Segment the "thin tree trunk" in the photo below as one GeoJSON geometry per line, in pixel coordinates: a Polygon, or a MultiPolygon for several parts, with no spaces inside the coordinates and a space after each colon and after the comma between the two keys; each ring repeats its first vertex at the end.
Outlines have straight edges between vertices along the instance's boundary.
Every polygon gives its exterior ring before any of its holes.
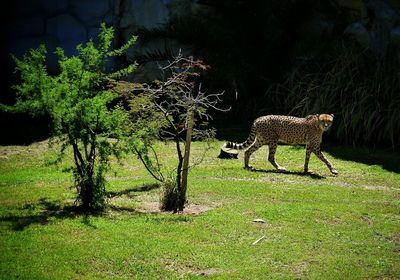
{"type": "Polygon", "coordinates": [[[191,140],[192,136],[193,124],[194,120],[193,119],[193,114],[192,112],[188,112],[188,117],[187,122],[188,126],[186,132],[186,141],[183,162],[182,180],[181,187],[180,199],[179,210],[181,211],[183,210],[186,199],[187,181],[189,164],[190,152],[191,140]]]}
{"type": "Polygon", "coordinates": [[[181,195],[182,191],[182,180],[181,178],[182,172],[183,158],[181,150],[180,145],[179,135],[177,133],[176,138],[176,146],[178,157],[178,164],[176,172],[176,181],[178,193],[177,201],[178,202],[174,203],[174,211],[175,213],[178,209],[177,210],[176,206],[181,204],[179,200],[180,200],[181,195]]]}

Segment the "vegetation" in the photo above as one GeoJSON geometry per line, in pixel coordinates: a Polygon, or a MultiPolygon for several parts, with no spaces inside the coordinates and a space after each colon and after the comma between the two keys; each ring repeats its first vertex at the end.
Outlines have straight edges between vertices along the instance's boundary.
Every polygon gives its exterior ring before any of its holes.
{"type": "Polygon", "coordinates": [[[206,111],[210,109],[221,110],[217,106],[223,93],[217,94],[208,94],[201,89],[201,85],[198,81],[201,72],[210,67],[199,60],[195,60],[191,57],[187,58],[179,54],[174,60],[161,69],[163,76],[163,81],[154,81],[154,85],[146,87],[143,93],[132,97],[131,102],[131,111],[134,124],[132,146],[135,152],[153,178],[163,183],[165,190],[161,203],[161,209],[168,211],[182,211],[186,202],[186,193],[189,169],[194,165],[189,163],[190,159],[190,149],[192,138],[207,141],[213,138],[214,130],[205,128],[206,122],[211,119],[211,115],[206,111]],[[164,175],[157,153],[153,147],[154,141],[159,139],[172,140],[175,144],[178,162],[176,167],[168,177],[164,175]]]}
{"type": "MultiPolygon", "coordinates": [[[[110,208],[103,216],[82,216],[76,213],[73,204],[75,193],[70,187],[73,182],[69,176],[58,168],[42,164],[57,157],[57,147],[47,150],[47,143],[36,143],[29,146],[9,146],[0,148],[0,279],[159,279],[194,279],[208,276],[213,279],[370,279],[396,279],[400,277],[399,258],[400,172],[396,154],[344,147],[329,147],[327,156],[337,165],[340,177],[330,176],[329,171],[315,158],[311,157],[310,168],[316,175],[306,176],[301,174],[305,150],[287,146],[279,146],[277,157],[292,173],[284,174],[276,173],[265,158],[265,147],[254,154],[253,166],[259,171],[252,172],[242,169],[243,154],[239,156],[240,160],[221,160],[217,158],[221,142],[217,142],[201,164],[190,172],[189,182],[192,187],[188,189],[189,203],[182,215],[172,215],[159,212],[157,207],[159,190],[152,187],[154,182],[136,159],[122,159],[123,166],[112,160],[113,175],[106,178],[109,182],[108,192],[110,208]],[[254,223],[255,218],[263,219],[267,223],[254,223]],[[262,236],[266,237],[255,245],[251,244],[262,236]],[[338,158],[338,154],[346,155],[346,160],[338,158]]],[[[173,168],[177,162],[174,143],[156,143],[155,148],[166,161],[166,168],[173,168]]],[[[195,161],[202,156],[206,143],[194,142],[192,146],[192,156],[195,161]]],[[[67,167],[73,164],[71,147],[65,151],[68,156],[59,167],[67,167]]]]}
{"type": "MultiPolygon", "coordinates": [[[[185,16],[172,16],[166,25],[152,29],[142,29],[138,31],[141,42],[157,42],[163,39],[172,39],[180,42],[191,52],[207,61],[212,67],[209,75],[204,77],[204,88],[221,88],[227,91],[224,102],[233,108],[228,118],[242,121],[246,118],[250,120],[264,112],[277,113],[274,109],[276,105],[265,101],[265,92],[271,84],[282,81],[291,70],[296,61],[297,56],[306,55],[298,52],[305,38],[304,31],[317,14],[324,18],[327,10],[330,18],[333,14],[340,21],[341,16],[337,15],[337,6],[331,1],[308,0],[304,1],[278,0],[265,1],[261,0],[252,1],[251,5],[244,1],[219,0],[209,2],[185,16]]],[[[141,56],[134,57],[140,62],[158,61],[172,58],[176,52],[166,44],[155,50],[151,48],[141,56]]],[[[313,40],[305,49],[311,51],[317,47],[326,48],[331,42],[326,41],[317,43],[313,40]]],[[[186,1],[178,1],[178,5],[183,3],[186,1]]],[[[220,118],[227,118],[226,114],[220,118]]]]}
{"type": "MultiPolygon", "coordinates": [[[[142,30],[138,33],[144,42],[171,38],[191,47],[198,57],[202,57],[213,66],[209,76],[205,77],[204,88],[222,88],[228,91],[223,101],[233,108],[229,114],[219,115],[216,119],[227,119],[237,123],[250,122],[261,115],[274,114],[289,114],[304,116],[314,113],[335,113],[335,134],[331,134],[338,142],[387,146],[391,145],[392,149],[400,149],[400,125],[399,103],[400,96],[398,47],[389,46],[387,52],[381,58],[343,35],[345,28],[356,19],[334,1],[320,1],[316,0],[298,1],[281,0],[265,1],[252,1],[251,5],[244,1],[219,0],[208,3],[209,8],[184,17],[172,17],[166,26],[150,30],[142,30]],[[331,22],[333,27],[319,30],[322,25],[330,26],[331,22]]],[[[174,50],[165,48],[156,51],[150,50],[138,59],[143,61],[164,59],[173,55],[174,50]]],[[[369,24],[379,24],[370,13],[368,20],[369,24]]]]}
{"type": "Polygon", "coordinates": [[[393,150],[400,147],[400,93],[399,66],[397,62],[392,60],[382,61],[376,60],[367,51],[363,51],[357,46],[339,45],[334,56],[331,56],[322,63],[315,64],[315,61],[307,61],[308,65],[299,65],[299,71],[295,71],[284,83],[277,84],[271,87],[266,95],[273,97],[275,104],[284,111],[299,115],[322,112],[335,113],[335,125],[334,134],[341,142],[350,144],[361,143],[365,144],[380,143],[391,146],[393,150]]]}
{"type": "MultiPolygon", "coordinates": [[[[141,30],[142,41],[164,38],[176,39],[193,48],[190,52],[212,64],[212,69],[201,61],[181,57],[162,68],[163,79],[143,85],[118,80],[136,69],[136,63],[114,73],[106,73],[106,62],[112,56],[122,56],[135,41],[135,36],[118,50],[111,51],[114,30],[102,25],[98,45],[92,41],[77,47],[77,56],[66,57],[62,49],[57,49],[60,70],[51,76],[45,66],[46,46],[31,51],[22,59],[14,58],[22,82],[15,87],[19,97],[14,107],[0,106],[4,110],[50,116],[54,138],[26,146],[0,146],[0,279],[194,279],[206,276],[217,279],[400,279],[400,169],[398,152],[345,146],[328,146],[326,154],[339,170],[340,176],[332,176],[319,160],[312,157],[309,165],[310,173],[303,173],[304,148],[280,145],[276,155],[289,172],[276,172],[266,159],[266,146],[252,155],[253,171],[243,169],[243,153],[239,153],[239,160],[223,160],[218,158],[222,141],[192,141],[211,137],[215,132],[203,129],[211,117],[207,109],[218,109],[221,94],[205,94],[229,87],[225,104],[234,104],[233,112],[220,117],[226,126],[236,126],[238,118],[243,122],[263,114],[292,114],[335,113],[334,126],[330,133],[343,143],[391,144],[393,151],[400,146],[399,64],[388,51],[384,60],[334,35],[342,33],[345,26],[338,7],[331,1],[307,0],[255,1],[250,5],[244,1],[221,0],[194,6],[190,17],[181,18],[171,16],[169,24],[154,30],[141,30]],[[325,17],[337,20],[329,38],[315,48],[304,45],[309,21],[325,17]],[[127,151],[135,151],[136,157],[121,157],[127,151]],[[161,210],[171,210],[179,213],[174,216],[161,210]],[[200,70],[211,70],[203,76],[198,75],[200,70]],[[63,171],[73,171],[73,177],[63,171]]],[[[146,54],[138,60],[168,61],[177,54],[166,46],[164,50],[146,54]]],[[[184,5],[189,1],[172,1],[169,5],[184,5]]],[[[238,136],[229,129],[229,139],[238,136]]],[[[310,36],[309,45],[316,45],[310,36]]]]}
{"type": "Polygon", "coordinates": [[[3,106],[3,108],[16,111],[29,112],[33,115],[48,114],[52,122],[52,130],[55,141],[61,142],[58,161],[64,156],[64,152],[67,147],[72,147],[73,151],[74,166],[72,169],[78,193],[77,199],[85,211],[94,211],[103,210],[105,203],[105,172],[109,165],[109,158],[112,154],[118,157],[125,148],[121,143],[129,133],[128,120],[128,114],[117,105],[110,104],[117,97],[109,89],[110,80],[131,73],[137,65],[131,65],[127,68],[111,74],[105,74],[105,66],[110,56],[121,55],[131,45],[136,41],[135,37],[118,50],[110,51],[113,38],[113,29],[102,24],[99,36],[99,43],[97,47],[92,40],[85,45],[77,45],[78,56],[65,57],[64,51],[59,47],[56,51],[60,67],[58,75],[52,76],[47,71],[45,61],[47,52],[44,45],[31,51],[21,59],[13,57],[16,64],[16,70],[20,73],[22,82],[15,86],[17,93],[17,101],[13,109],[3,106]]]}

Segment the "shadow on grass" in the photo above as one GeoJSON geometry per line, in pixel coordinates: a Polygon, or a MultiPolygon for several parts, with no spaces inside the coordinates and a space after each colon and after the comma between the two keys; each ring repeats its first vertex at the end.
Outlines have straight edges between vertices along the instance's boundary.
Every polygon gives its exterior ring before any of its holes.
{"type": "Polygon", "coordinates": [[[283,171],[271,170],[257,169],[253,168],[248,170],[252,172],[269,173],[277,173],[287,175],[292,175],[309,177],[313,179],[325,179],[325,177],[315,173],[309,172],[305,173],[303,172],[287,171],[283,171]]]}
{"type": "Polygon", "coordinates": [[[21,213],[20,215],[11,215],[5,216],[0,218],[0,221],[11,222],[11,228],[16,231],[21,231],[32,224],[39,224],[43,225],[48,224],[51,220],[56,219],[64,219],[68,218],[72,219],[84,214],[81,208],[77,206],[73,205],[68,205],[62,206],[59,201],[50,201],[45,198],[41,198],[38,203],[34,204],[27,204],[23,206],[21,210],[25,210],[29,213],[36,212],[39,208],[40,212],[38,213],[25,215],[21,213]]]}
{"type": "MultiPolygon", "coordinates": [[[[379,165],[384,169],[391,172],[400,173],[400,154],[399,147],[397,147],[397,151],[390,150],[390,146],[385,146],[382,144],[377,145],[380,148],[365,147],[355,147],[347,145],[341,145],[330,142],[328,138],[324,140],[325,146],[323,143],[323,149],[330,153],[335,157],[345,160],[371,165],[379,165]]],[[[219,140],[230,141],[240,143],[246,140],[250,130],[251,124],[248,120],[240,123],[229,124],[225,121],[214,122],[213,125],[217,130],[216,138],[219,140]]],[[[296,149],[304,149],[304,146],[292,146],[296,149]]]]}
{"type": "MultiPolygon", "coordinates": [[[[42,198],[36,203],[26,204],[20,209],[22,213],[0,217],[0,221],[10,223],[11,230],[18,231],[22,231],[27,227],[34,224],[45,225],[55,220],[82,218],[82,223],[93,228],[97,227],[91,223],[90,217],[96,216],[100,216],[106,212],[92,213],[89,214],[84,212],[82,208],[76,205],[65,205],[60,201],[50,201],[46,198],[42,198]]],[[[144,185],[139,187],[126,189],[118,192],[108,192],[108,197],[114,197],[124,195],[128,195],[133,192],[142,192],[151,190],[160,187],[156,184],[144,185]]],[[[108,209],[118,212],[127,212],[135,214],[144,214],[132,208],[116,206],[114,205],[108,205],[108,209]]]]}
{"type": "MultiPolygon", "coordinates": [[[[373,149],[365,146],[359,147],[354,147],[347,145],[328,144],[330,145],[324,145],[323,150],[326,151],[335,157],[343,160],[366,164],[369,165],[379,165],[384,169],[391,172],[400,173],[400,151],[389,151],[381,149],[373,149]]],[[[298,149],[296,150],[304,149],[304,147],[300,146],[291,146],[292,149],[298,149]]]]}
{"type": "Polygon", "coordinates": [[[144,213],[142,212],[141,212],[134,208],[124,206],[110,205],[109,204],[109,209],[116,212],[127,212],[131,214],[137,214],[139,215],[144,213]]]}
{"type": "Polygon", "coordinates": [[[107,197],[111,198],[120,196],[125,195],[126,195],[129,197],[131,197],[133,192],[134,193],[139,192],[143,192],[150,191],[154,189],[160,188],[160,185],[157,183],[153,183],[155,184],[149,184],[143,185],[139,187],[135,187],[126,189],[119,191],[111,191],[107,192],[107,197]]]}
{"type": "Polygon", "coordinates": [[[400,152],[390,152],[381,150],[362,147],[355,148],[350,146],[338,146],[330,145],[324,149],[335,157],[345,160],[352,161],[369,165],[379,165],[384,169],[391,172],[400,173],[400,152]]]}

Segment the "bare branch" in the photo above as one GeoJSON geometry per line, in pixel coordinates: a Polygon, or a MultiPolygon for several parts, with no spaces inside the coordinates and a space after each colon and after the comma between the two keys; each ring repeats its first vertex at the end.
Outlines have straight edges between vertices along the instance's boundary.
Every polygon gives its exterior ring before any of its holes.
{"type": "MultiPolygon", "coordinates": [[[[177,189],[180,193],[178,203],[185,203],[185,199],[187,176],[187,171],[191,168],[202,163],[211,146],[210,142],[214,135],[213,130],[205,129],[198,124],[205,120],[211,120],[212,116],[208,111],[213,110],[223,112],[229,111],[230,108],[226,109],[220,108],[219,104],[222,100],[224,92],[208,94],[202,89],[202,83],[197,82],[201,71],[210,68],[200,60],[196,60],[191,57],[184,57],[180,51],[175,58],[164,66],[160,68],[163,79],[152,84],[143,89],[145,93],[149,95],[153,105],[152,109],[161,113],[162,117],[165,121],[166,125],[159,125],[158,134],[162,140],[168,139],[174,141],[178,160],[177,166],[174,170],[175,174],[173,177],[177,183],[177,189]],[[201,155],[189,166],[190,152],[190,144],[193,139],[206,140],[207,146],[201,151],[201,155]],[[185,146],[185,156],[183,156],[182,142],[185,146]],[[186,137],[186,141],[182,140],[186,137]]],[[[154,166],[145,166],[152,175],[152,176],[161,180],[165,179],[161,172],[161,166],[157,156],[157,152],[152,147],[146,152],[151,152],[153,161],[155,161],[154,166]]],[[[183,210],[183,204],[179,204],[179,209],[183,210]]],[[[148,158],[140,158],[145,163],[148,158]]]]}
{"type": "MultiPolygon", "coordinates": [[[[159,168],[157,170],[153,170],[153,168],[151,168],[151,164],[149,164],[149,162],[144,159],[144,156],[135,146],[134,149],[138,157],[145,167],[147,171],[151,174],[153,178],[160,182],[164,182],[164,177],[159,168]]],[[[158,157],[157,159],[157,164],[158,162],[158,157]]]]}

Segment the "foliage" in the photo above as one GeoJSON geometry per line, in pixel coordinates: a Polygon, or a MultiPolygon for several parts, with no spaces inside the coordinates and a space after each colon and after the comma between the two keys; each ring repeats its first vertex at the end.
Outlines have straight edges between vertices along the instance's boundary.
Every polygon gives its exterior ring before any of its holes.
{"type": "MultiPolygon", "coordinates": [[[[132,72],[136,66],[132,65],[115,73],[107,74],[105,70],[105,64],[111,55],[119,54],[119,50],[110,52],[113,36],[113,29],[102,24],[99,36],[99,43],[96,47],[92,40],[83,45],[77,45],[77,56],[65,57],[63,49],[57,47],[56,52],[59,63],[59,73],[53,76],[49,75],[46,67],[45,60],[47,52],[44,45],[32,50],[21,59],[12,56],[16,64],[16,70],[20,73],[22,82],[15,86],[17,93],[17,101],[13,108],[17,111],[27,111],[34,115],[43,114],[48,114],[52,121],[52,128],[53,136],[62,143],[59,158],[61,159],[67,147],[72,147],[74,163],[73,172],[78,192],[78,200],[86,211],[101,210],[105,205],[105,180],[104,173],[109,166],[109,158],[113,155],[119,157],[124,149],[121,143],[126,137],[129,132],[129,116],[119,105],[111,105],[116,96],[110,89],[111,78],[118,77],[132,72]]],[[[136,39],[129,41],[131,46],[136,39]]],[[[125,51],[128,46],[123,46],[125,51]]]]}
{"type": "MultiPolygon", "coordinates": [[[[354,47],[345,35],[344,29],[354,21],[353,11],[334,1],[309,0],[305,1],[252,1],[251,5],[244,1],[219,0],[209,1],[194,12],[182,17],[171,17],[166,25],[150,30],[139,30],[140,38],[145,42],[172,38],[191,48],[196,55],[202,57],[214,67],[203,82],[204,88],[223,88],[228,90],[223,102],[233,105],[232,113],[220,116],[227,122],[232,120],[237,123],[250,122],[257,116],[271,114],[294,114],[302,116],[312,113],[331,112],[336,114],[334,126],[330,134],[335,133],[335,138],[343,143],[350,143],[391,146],[397,150],[400,144],[399,125],[399,63],[398,48],[393,45],[388,47],[389,51],[383,61],[378,61],[373,53],[367,51],[361,47],[354,47]]],[[[137,59],[144,61],[155,61],[162,60],[174,53],[166,47],[156,51],[151,50],[137,59]]],[[[376,21],[371,12],[366,18],[371,25],[376,21]]]]}
{"type": "MultiPolygon", "coordinates": [[[[282,163],[299,174],[277,174],[265,159],[266,147],[254,153],[254,165],[261,172],[250,172],[243,169],[241,160],[221,160],[216,157],[223,142],[215,143],[203,162],[190,172],[190,203],[181,215],[165,215],[152,207],[159,200],[159,190],[142,191],[143,183],[153,183],[136,158],[121,158],[123,164],[113,164],[117,174],[106,189],[115,194],[105,215],[86,218],[75,213],[70,201],[76,193],[70,189],[69,175],[54,167],[41,164],[48,158],[54,158],[55,148],[44,151],[46,143],[41,142],[26,146],[0,146],[0,279],[106,279],[110,278],[129,279],[289,279],[398,279],[400,274],[399,259],[399,236],[400,168],[397,154],[343,146],[329,148],[328,152],[341,172],[340,177],[331,177],[328,170],[315,158],[311,157],[311,169],[326,178],[319,179],[301,174],[305,150],[287,146],[279,146],[277,155],[282,163]],[[265,239],[256,245],[250,245],[264,234],[265,239]],[[191,214],[197,209],[202,209],[200,216],[191,214]],[[252,222],[257,218],[265,220],[264,224],[252,222]],[[337,157],[340,152],[345,158],[337,157]],[[387,169],[390,162],[393,169],[387,169]]],[[[165,168],[176,167],[176,152],[174,143],[157,142],[156,148],[162,151],[165,168]]],[[[193,160],[201,156],[206,144],[199,141],[192,144],[193,160]]],[[[72,151],[68,148],[66,156],[72,156],[72,151]]]]}
{"type": "MultiPolygon", "coordinates": [[[[335,114],[335,127],[332,131],[339,140],[346,143],[390,143],[393,149],[398,148],[400,144],[400,95],[399,64],[396,60],[377,61],[366,51],[362,51],[356,46],[344,44],[337,47],[336,55],[323,63],[319,62],[316,69],[300,66],[300,70],[294,73],[283,83],[272,86],[266,95],[270,96],[277,106],[287,112],[302,115],[325,112],[335,114]]],[[[308,64],[313,65],[312,61],[307,61],[308,64]]]]}
{"type": "Polygon", "coordinates": [[[179,55],[170,63],[161,69],[164,77],[163,81],[157,81],[143,89],[143,93],[135,96],[131,100],[131,112],[135,131],[132,142],[132,147],[146,168],[154,178],[164,183],[165,191],[161,206],[163,210],[182,211],[186,202],[186,186],[189,163],[190,144],[192,137],[196,139],[209,140],[214,136],[213,130],[205,127],[206,121],[212,118],[206,110],[211,109],[221,110],[217,107],[221,94],[207,94],[201,90],[201,85],[198,81],[199,73],[210,68],[200,60],[196,60],[179,55]],[[165,140],[174,140],[178,161],[175,173],[168,176],[164,175],[156,151],[152,146],[155,139],[161,138],[165,140]],[[197,123],[197,129],[194,128],[194,123],[197,123]],[[186,145],[182,148],[182,142],[186,145]]]}
{"type": "Polygon", "coordinates": [[[161,197],[160,202],[160,209],[166,211],[171,211],[171,210],[175,211],[180,208],[179,207],[178,203],[180,199],[180,192],[177,185],[177,181],[172,179],[166,179],[162,184],[162,188],[163,188],[161,197]]]}

